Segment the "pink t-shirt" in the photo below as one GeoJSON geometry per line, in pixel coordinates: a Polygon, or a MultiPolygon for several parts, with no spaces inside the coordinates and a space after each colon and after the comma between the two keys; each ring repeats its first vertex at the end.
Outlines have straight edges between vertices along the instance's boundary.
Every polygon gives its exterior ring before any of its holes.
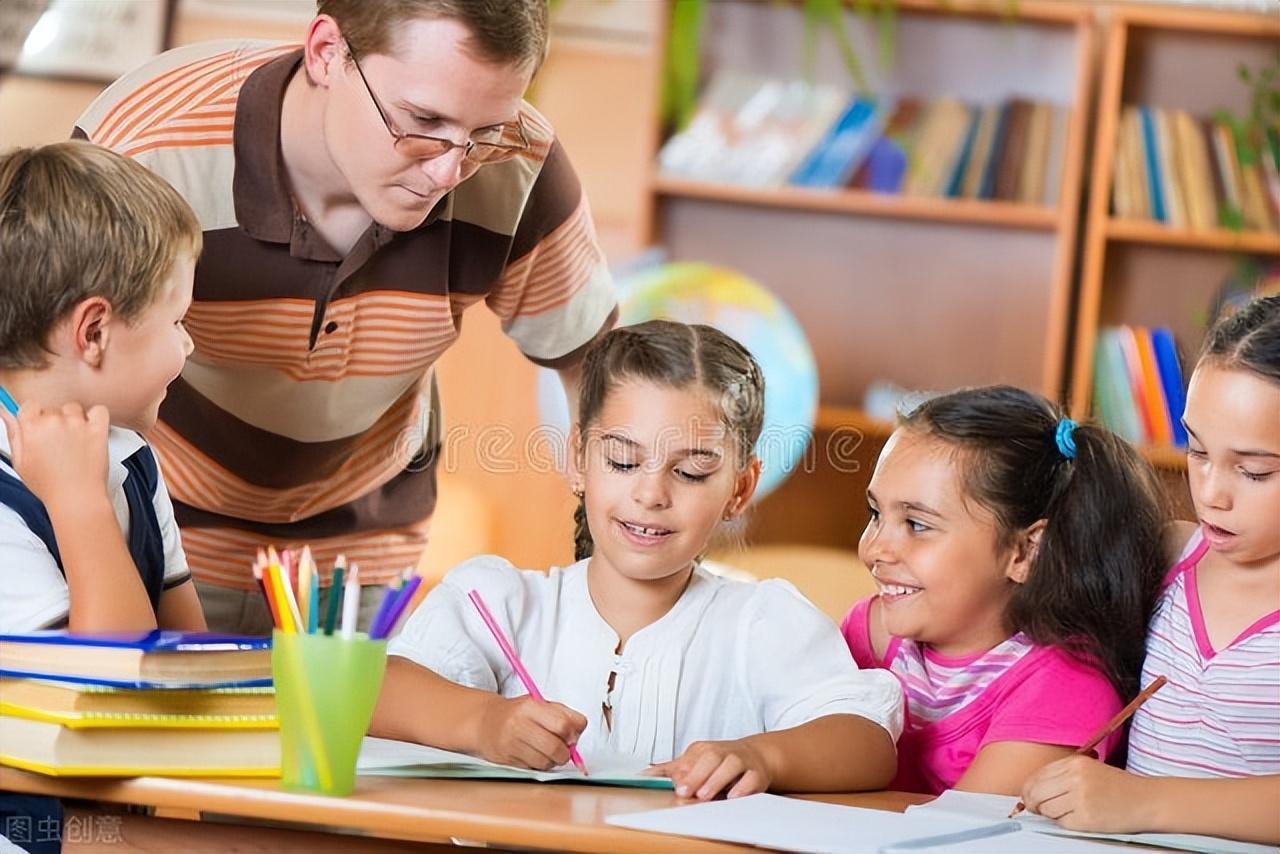
{"type": "MultiPolygon", "coordinates": [[[[1086,742],[1122,708],[1121,699],[1103,672],[1079,662],[1059,648],[1032,644],[1019,634],[992,650],[964,659],[944,658],[922,646],[893,636],[883,657],[877,660],[870,640],[869,619],[872,596],[855,604],[840,627],[858,667],[890,669],[903,682],[906,707],[906,726],[898,744],[899,770],[890,788],[895,790],[938,794],[954,786],[984,745],[995,742],[1016,741],[1076,747],[1086,742]],[[929,669],[945,675],[945,684],[934,694],[926,678],[929,669]]],[[[1096,750],[1100,758],[1105,758],[1121,740],[1117,731],[1096,750]]]]}

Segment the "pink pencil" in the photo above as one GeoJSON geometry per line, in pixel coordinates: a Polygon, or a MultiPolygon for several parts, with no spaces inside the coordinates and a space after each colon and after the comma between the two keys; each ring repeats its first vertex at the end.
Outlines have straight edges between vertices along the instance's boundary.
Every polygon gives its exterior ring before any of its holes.
{"type": "MultiPolygon", "coordinates": [[[[519,658],[515,650],[491,614],[478,591],[473,589],[469,592],[468,596],[491,632],[515,673],[520,679],[533,699],[539,702],[546,702],[533,679],[519,658]]],[[[589,775],[585,765],[575,746],[570,746],[569,751],[572,762],[584,775],[589,775]]]]}

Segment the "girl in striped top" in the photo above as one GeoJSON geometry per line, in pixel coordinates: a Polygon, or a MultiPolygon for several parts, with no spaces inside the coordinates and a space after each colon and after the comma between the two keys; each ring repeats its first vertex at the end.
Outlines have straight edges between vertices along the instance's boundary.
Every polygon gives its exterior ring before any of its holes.
{"type": "MultiPolygon", "coordinates": [[[[860,555],[879,584],[879,594],[855,605],[842,624],[844,635],[858,666],[887,668],[899,678],[906,694],[906,725],[899,743],[899,771],[893,789],[935,793],[951,788],[1015,794],[1031,772],[1079,747],[1122,706],[1122,699],[1134,692],[1142,659],[1145,628],[1163,568],[1161,532],[1165,519],[1154,474],[1134,451],[1108,431],[1064,419],[1042,398],[1008,386],[958,391],[931,400],[905,418],[883,449],[867,491],[871,519],[860,541],[860,555]]],[[[1101,759],[1116,745],[1114,737],[1097,748],[1101,759]]]]}
{"type": "Polygon", "coordinates": [[[1149,629],[1143,684],[1163,674],[1169,682],[1136,713],[1132,727],[1127,773],[1079,758],[1050,765],[1028,782],[1024,796],[1027,805],[1071,828],[1107,831],[1159,831],[1200,833],[1280,844],[1280,614],[1280,362],[1280,295],[1256,300],[1215,327],[1190,382],[1184,420],[1189,437],[1188,477],[1198,524],[1182,523],[1174,531],[1177,554],[1149,629]]]}

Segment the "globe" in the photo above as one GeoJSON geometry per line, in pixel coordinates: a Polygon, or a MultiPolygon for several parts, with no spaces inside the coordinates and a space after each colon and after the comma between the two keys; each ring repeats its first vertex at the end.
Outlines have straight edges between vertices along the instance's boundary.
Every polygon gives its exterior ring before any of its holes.
{"type": "MultiPolygon", "coordinates": [[[[762,462],[762,476],[754,497],[760,499],[782,484],[801,461],[811,437],[818,398],[818,379],[813,353],[798,322],[784,304],[760,284],[731,269],[702,263],[680,262],[657,265],[619,281],[620,325],[630,325],[659,318],[713,326],[743,343],[761,366],[766,382],[764,426],[755,450],[762,462]]],[[[539,406],[544,424],[567,425],[568,412],[554,372],[544,371],[539,383],[539,406]]]]}

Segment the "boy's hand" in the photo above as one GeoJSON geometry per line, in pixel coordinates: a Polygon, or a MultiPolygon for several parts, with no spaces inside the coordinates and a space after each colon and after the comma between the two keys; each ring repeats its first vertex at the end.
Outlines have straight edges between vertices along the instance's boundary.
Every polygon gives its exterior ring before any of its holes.
{"type": "Polygon", "coordinates": [[[726,797],[732,798],[767,791],[771,782],[771,774],[762,756],[750,744],[749,738],[731,741],[711,741],[695,742],[680,756],[668,762],[652,766],[649,772],[670,777],[678,797],[709,800],[731,785],[726,797]]]}
{"type": "Polygon", "coordinates": [[[1107,765],[1090,756],[1077,755],[1058,760],[1043,767],[1028,778],[1023,788],[1022,799],[1029,810],[1056,820],[1066,829],[1118,833],[1147,830],[1139,809],[1145,799],[1142,792],[1143,780],[1138,776],[1107,765]]]}
{"type": "Polygon", "coordinates": [[[497,698],[487,706],[479,722],[479,754],[491,762],[540,770],[548,770],[564,764],[570,760],[569,747],[575,744],[587,725],[586,718],[572,709],[559,703],[537,701],[528,696],[514,698],[497,698]]]}
{"type": "Polygon", "coordinates": [[[46,409],[34,403],[25,403],[16,417],[6,411],[1,413],[9,439],[13,464],[25,485],[49,508],[86,498],[107,497],[107,434],[109,418],[107,409],[100,405],[91,407],[87,413],[78,403],[66,403],[59,409],[46,409]]]}

